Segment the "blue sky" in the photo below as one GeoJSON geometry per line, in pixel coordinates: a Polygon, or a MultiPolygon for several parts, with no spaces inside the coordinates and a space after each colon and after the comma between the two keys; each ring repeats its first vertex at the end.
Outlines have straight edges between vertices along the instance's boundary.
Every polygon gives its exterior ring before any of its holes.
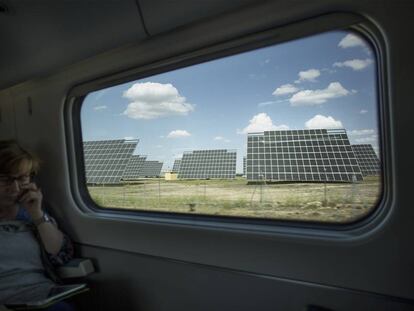
{"type": "Polygon", "coordinates": [[[375,59],[367,44],[353,34],[345,32],[330,32],[200,64],[149,77],[89,94],[84,101],[81,113],[83,140],[98,140],[132,138],[140,140],[135,154],[147,155],[148,160],[164,161],[164,170],[171,169],[175,158],[179,158],[184,151],[202,149],[236,149],[238,156],[237,172],[242,172],[242,158],[246,153],[246,133],[282,129],[329,128],[345,128],[352,143],[370,143],[377,151],[378,143],[377,104],[375,78],[375,59]]]}

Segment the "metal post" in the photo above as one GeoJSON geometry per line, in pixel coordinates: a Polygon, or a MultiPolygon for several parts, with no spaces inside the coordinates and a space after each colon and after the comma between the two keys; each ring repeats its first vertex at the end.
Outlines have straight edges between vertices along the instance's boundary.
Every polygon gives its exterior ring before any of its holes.
{"type": "Polygon", "coordinates": [[[252,207],[253,205],[253,201],[255,193],[257,186],[257,185],[256,183],[251,197],[250,204],[252,207]]]}
{"type": "Polygon", "coordinates": [[[327,206],[327,179],[326,168],[323,168],[325,177],[324,180],[324,197],[323,206],[327,206]]]}
{"type": "Polygon", "coordinates": [[[102,205],[105,206],[105,194],[104,183],[102,183],[102,205]]]}
{"type": "Polygon", "coordinates": [[[143,199],[143,203],[146,203],[146,181],[144,178],[143,183],[143,191],[142,195],[143,199]]]}
{"type": "Polygon", "coordinates": [[[160,178],[158,178],[158,208],[160,205],[161,191],[160,178]]]}
{"type": "Polygon", "coordinates": [[[351,202],[352,206],[354,204],[354,200],[356,195],[356,185],[357,179],[354,173],[352,176],[352,183],[351,198],[351,202]]]}
{"type": "Polygon", "coordinates": [[[261,176],[260,174],[262,180],[260,184],[260,204],[262,204],[263,200],[263,185],[264,179],[263,172],[261,172],[261,176]]]}
{"type": "Polygon", "coordinates": [[[125,203],[125,184],[122,184],[123,196],[123,201],[122,204],[124,208],[126,204],[125,203]]]}

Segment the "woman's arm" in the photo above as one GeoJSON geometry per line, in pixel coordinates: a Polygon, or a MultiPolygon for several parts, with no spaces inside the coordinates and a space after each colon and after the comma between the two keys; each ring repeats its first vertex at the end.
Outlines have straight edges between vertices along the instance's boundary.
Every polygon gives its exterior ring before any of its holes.
{"type": "Polygon", "coordinates": [[[53,223],[46,213],[42,212],[42,214],[36,218],[32,216],[33,222],[37,227],[40,237],[47,252],[52,255],[57,255],[62,248],[63,240],[63,233],[59,230],[54,222],[53,223]]]}
{"type": "Polygon", "coordinates": [[[19,199],[19,202],[23,208],[25,208],[31,218],[33,222],[37,227],[39,234],[46,251],[52,255],[57,255],[61,249],[63,244],[64,239],[64,235],[58,228],[54,221],[48,218],[47,214],[44,213],[41,207],[42,205],[42,200],[43,196],[40,190],[35,183],[31,183],[26,186],[22,195],[19,199]]]}

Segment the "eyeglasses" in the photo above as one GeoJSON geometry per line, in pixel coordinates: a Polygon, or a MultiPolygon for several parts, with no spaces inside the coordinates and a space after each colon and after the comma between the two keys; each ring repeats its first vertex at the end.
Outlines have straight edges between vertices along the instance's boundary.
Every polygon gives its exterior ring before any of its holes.
{"type": "Polygon", "coordinates": [[[23,186],[29,184],[31,180],[32,175],[30,174],[28,174],[17,176],[4,175],[0,174],[0,186],[10,186],[16,182],[16,180],[19,186],[23,186]]]}

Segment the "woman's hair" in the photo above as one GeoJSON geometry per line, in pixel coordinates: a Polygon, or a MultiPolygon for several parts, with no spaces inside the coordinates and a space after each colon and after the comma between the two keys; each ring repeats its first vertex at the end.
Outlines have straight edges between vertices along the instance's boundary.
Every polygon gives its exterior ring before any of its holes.
{"type": "Polygon", "coordinates": [[[24,161],[28,161],[31,165],[31,174],[37,174],[39,167],[39,159],[35,155],[24,149],[14,140],[9,140],[5,141],[0,141],[0,174],[9,174],[17,172],[21,166],[24,161]]]}

